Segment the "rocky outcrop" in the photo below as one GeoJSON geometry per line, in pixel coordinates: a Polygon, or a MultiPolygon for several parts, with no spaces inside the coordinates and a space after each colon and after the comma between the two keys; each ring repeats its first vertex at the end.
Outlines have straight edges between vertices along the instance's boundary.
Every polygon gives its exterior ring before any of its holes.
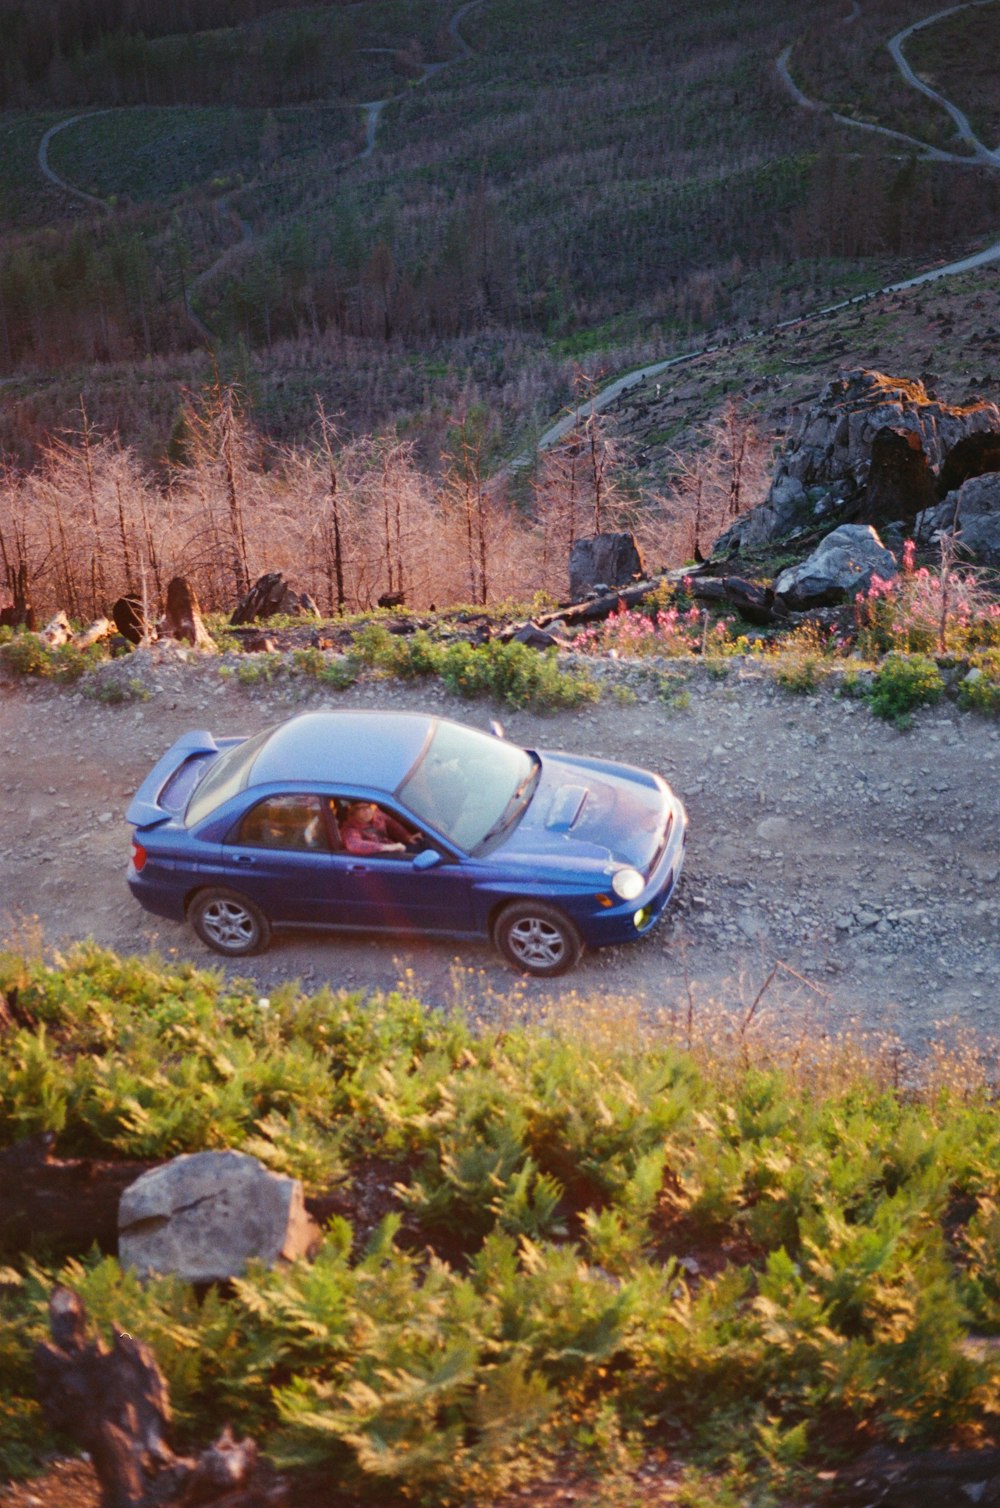
{"type": "Polygon", "coordinates": [[[897,574],[897,562],[892,552],[885,548],[872,527],[859,525],[844,525],[831,532],[806,560],[780,574],[774,585],[775,596],[791,610],[802,610],[839,603],[870,586],[874,575],[888,581],[897,574]]]}
{"type": "Polygon", "coordinates": [[[630,533],[602,533],[593,536],[577,539],[571,547],[569,567],[569,587],[571,600],[577,602],[590,591],[631,584],[644,576],[644,565],[634,536],[630,533]]]}
{"type": "Polygon", "coordinates": [[[123,1267],[133,1267],[142,1275],[174,1272],[190,1282],[212,1282],[241,1275],[252,1258],[270,1265],[310,1255],[319,1240],[319,1231],[304,1209],[302,1185],[296,1180],[272,1173],[251,1157],[231,1150],[183,1155],[142,1175],[124,1191],[119,1208],[119,1259],[123,1267]]]}
{"type": "Polygon", "coordinates": [[[270,572],[259,577],[245,597],[240,602],[232,614],[229,624],[236,626],[247,624],[279,615],[320,617],[319,610],[315,602],[307,592],[296,592],[280,572],[270,572]]]}
{"type": "MultiPolygon", "coordinates": [[[[928,505],[937,474],[957,446],[978,434],[1000,434],[1000,409],[988,400],[953,407],[932,396],[920,382],[894,378],[875,371],[857,370],[842,374],[827,384],[815,404],[803,417],[780,458],[766,501],[737,520],[714,544],[715,555],[760,546],[851,510],[866,523],[865,494],[870,487],[869,503],[882,521],[898,505],[897,519],[905,522],[928,505]]],[[[980,462],[990,446],[976,448],[980,462]]]]}
{"type": "Polygon", "coordinates": [[[916,520],[914,534],[919,543],[933,543],[937,537],[953,538],[960,558],[974,560],[985,565],[1000,566],[1000,471],[973,477],[937,505],[922,512],[916,520]]]}

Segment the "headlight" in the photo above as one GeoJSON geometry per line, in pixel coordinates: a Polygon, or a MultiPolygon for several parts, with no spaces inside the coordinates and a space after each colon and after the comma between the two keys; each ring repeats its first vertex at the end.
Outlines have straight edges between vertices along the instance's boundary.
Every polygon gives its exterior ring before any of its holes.
{"type": "Polygon", "coordinates": [[[612,889],[618,897],[627,900],[635,899],[640,895],[645,886],[645,881],[642,875],[634,869],[625,867],[618,870],[614,873],[612,880],[612,889]]]}

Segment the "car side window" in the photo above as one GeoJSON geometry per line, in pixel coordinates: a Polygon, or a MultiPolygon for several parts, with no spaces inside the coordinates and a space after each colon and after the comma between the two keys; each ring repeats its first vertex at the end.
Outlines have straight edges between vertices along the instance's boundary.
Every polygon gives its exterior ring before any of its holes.
{"type": "Polygon", "coordinates": [[[295,794],[269,797],[255,804],[244,816],[226,841],[237,845],[290,850],[329,852],[333,846],[324,808],[328,803],[318,796],[295,794]]]}
{"type": "Polygon", "coordinates": [[[340,838],[345,852],[351,855],[366,857],[377,856],[397,859],[411,856],[421,844],[421,833],[394,816],[392,812],[375,802],[355,800],[343,804],[339,824],[340,838]]]}

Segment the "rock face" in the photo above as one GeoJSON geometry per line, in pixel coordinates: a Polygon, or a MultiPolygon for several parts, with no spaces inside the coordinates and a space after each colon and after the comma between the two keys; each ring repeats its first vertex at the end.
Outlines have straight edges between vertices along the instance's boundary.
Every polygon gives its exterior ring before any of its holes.
{"type": "Polygon", "coordinates": [[[301,1184],[296,1180],[269,1172],[256,1159],[232,1150],[183,1155],[142,1175],[123,1192],[119,1208],[119,1259],[123,1267],[134,1267],[143,1277],[153,1272],[175,1273],[192,1282],[218,1281],[242,1274],[251,1258],[273,1265],[311,1254],[319,1240],[319,1231],[305,1211],[301,1184]]]}
{"type": "MultiPolygon", "coordinates": [[[[891,499],[899,498],[899,520],[910,519],[929,503],[929,475],[943,467],[954,448],[976,434],[1000,433],[1000,408],[988,401],[953,407],[932,397],[921,382],[892,378],[876,371],[856,370],[841,375],[827,384],[815,404],[803,417],[779,461],[766,502],[737,520],[713,546],[716,554],[763,545],[836,513],[847,505],[855,505],[867,522],[863,503],[866,486],[872,486],[871,504],[884,519],[891,499]],[[873,474],[873,451],[880,436],[879,447],[873,474]]],[[[980,462],[991,446],[976,449],[980,462]]]]}
{"type": "Polygon", "coordinates": [[[877,432],[872,441],[870,464],[861,507],[861,517],[876,528],[896,521],[910,527],[918,512],[932,505],[937,497],[934,475],[918,434],[913,431],[902,431],[885,426],[877,432]]]}
{"type": "Polygon", "coordinates": [[[971,477],[956,491],[951,493],[939,504],[921,513],[916,520],[914,533],[918,542],[931,543],[936,535],[953,536],[961,558],[972,558],[989,566],[1000,566],[1000,472],[971,477]]]}
{"type": "Polygon", "coordinates": [[[635,537],[630,533],[604,533],[578,539],[572,545],[569,562],[570,596],[573,601],[578,601],[599,584],[609,587],[629,585],[646,573],[635,537]]]}
{"type": "Polygon", "coordinates": [[[280,615],[320,617],[319,611],[314,601],[308,593],[295,591],[280,572],[270,572],[259,577],[249,592],[240,602],[230,618],[230,625],[237,626],[280,615]]]}
{"type": "Polygon", "coordinates": [[[790,610],[801,610],[838,603],[869,587],[875,574],[887,581],[897,574],[896,558],[884,546],[873,528],[860,525],[842,525],[825,538],[810,557],[780,574],[774,585],[774,593],[790,610]]]}

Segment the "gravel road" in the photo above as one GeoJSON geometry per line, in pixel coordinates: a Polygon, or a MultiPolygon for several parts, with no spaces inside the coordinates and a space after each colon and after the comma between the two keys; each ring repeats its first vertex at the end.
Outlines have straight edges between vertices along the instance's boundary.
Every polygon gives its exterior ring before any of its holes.
{"type": "Polygon", "coordinates": [[[646,1013],[747,1009],[776,963],[781,965],[758,1010],[794,1030],[860,1029],[895,1033],[919,1049],[952,1021],[992,1036],[1000,1025],[1000,729],[946,705],[920,712],[906,734],[874,719],[863,704],[824,692],[804,698],[782,691],[760,667],[735,665],[724,680],[696,672],[676,708],[653,695],[626,706],[607,694],[596,707],[544,716],[454,700],[438,687],[368,683],[331,696],[282,681],[250,689],[220,677],[217,664],[146,666],[149,700],[110,706],[72,690],[0,681],[0,936],[41,937],[50,948],[86,936],[125,953],[153,950],[249,977],[265,995],[282,980],[384,990],[403,982],[430,1004],[465,1004],[484,1017],[513,1007],[531,1017],[551,1001],[639,1001],[646,1013]],[[484,726],[499,712],[511,738],[528,745],[584,751],[660,769],[682,795],[692,817],[688,862],[675,906],[652,936],[631,946],[586,955],[575,973],[556,983],[519,979],[486,946],[305,934],[280,935],[266,955],[230,967],[206,950],[187,928],[146,916],[124,885],[130,832],[122,817],[129,797],[156,757],[187,727],[248,734],[306,705],[331,705],[428,707],[484,726]]]}

